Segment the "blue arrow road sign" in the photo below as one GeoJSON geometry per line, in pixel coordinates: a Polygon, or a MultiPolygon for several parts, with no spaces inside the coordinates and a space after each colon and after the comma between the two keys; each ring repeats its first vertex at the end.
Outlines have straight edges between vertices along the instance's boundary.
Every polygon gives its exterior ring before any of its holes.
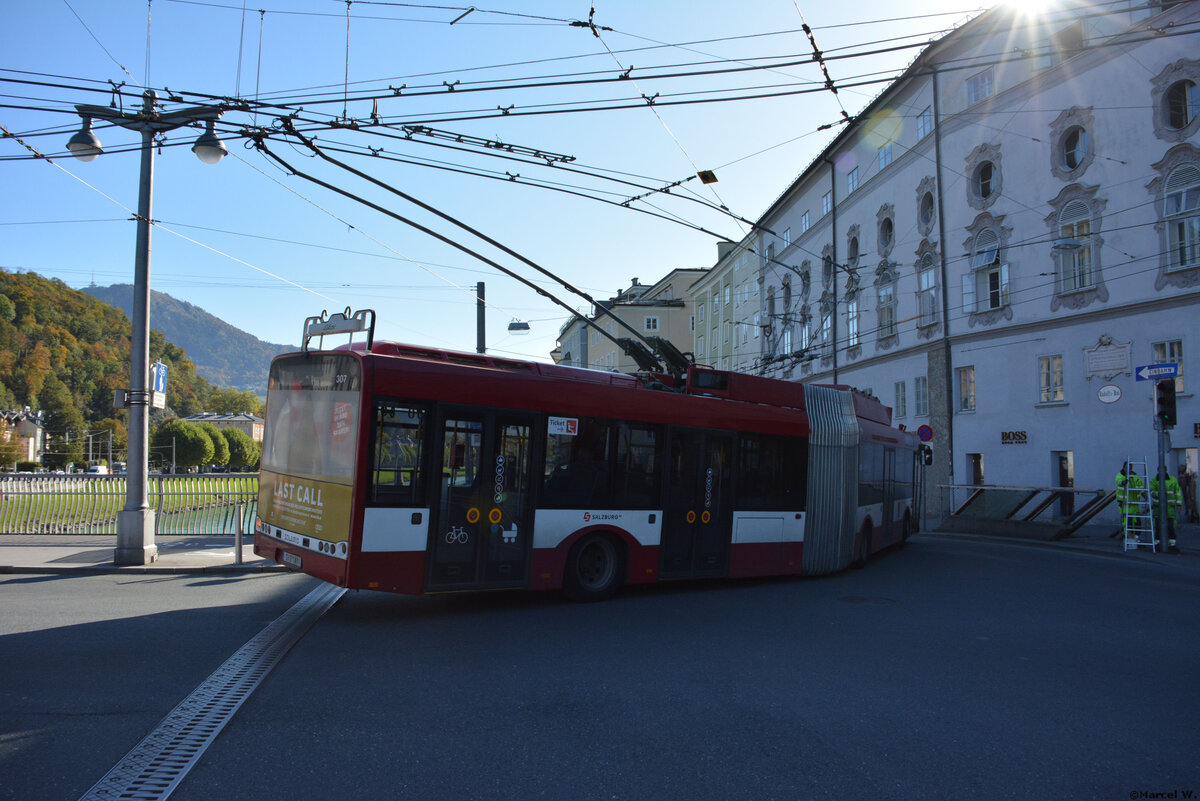
{"type": "Polygon", "coordinates": [[[1178,377],[1178,363],[1166,363],[1138,367],[1135,372],[1136,380],[1140,381],[1147,380],[1153,380],[1178,377]]]}

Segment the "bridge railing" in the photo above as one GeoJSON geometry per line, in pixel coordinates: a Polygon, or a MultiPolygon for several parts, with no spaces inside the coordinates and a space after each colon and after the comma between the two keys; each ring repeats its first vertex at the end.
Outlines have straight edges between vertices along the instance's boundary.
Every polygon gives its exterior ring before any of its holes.
{"type": "MultiPolygon", "coordinates": [[[[117,534],[117,513],[125,506],[126,475],[94,475],[0,474],[0,534],[117,534]]],[[[233,534],[240,522],[242,531],[251,532],[256,511],[258,474],[186,474],[182,475],[150,475],[147,487],[148,504],[155,512],[155,534],[172,535],[233,534]]]]}

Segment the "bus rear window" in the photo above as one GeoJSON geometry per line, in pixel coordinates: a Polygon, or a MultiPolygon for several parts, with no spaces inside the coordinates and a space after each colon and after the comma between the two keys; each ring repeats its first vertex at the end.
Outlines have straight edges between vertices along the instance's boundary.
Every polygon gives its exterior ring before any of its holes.
{"type": "Polygon", "coordinates": [[[347,482],[352,478],[359,421],[361,370],[358,360],[351,356],[336,354],[316,354],[277,360],[271,367],[268,389],[267,418],[262,461],[264,468],[283,474],[304,475],[347,482]]]}

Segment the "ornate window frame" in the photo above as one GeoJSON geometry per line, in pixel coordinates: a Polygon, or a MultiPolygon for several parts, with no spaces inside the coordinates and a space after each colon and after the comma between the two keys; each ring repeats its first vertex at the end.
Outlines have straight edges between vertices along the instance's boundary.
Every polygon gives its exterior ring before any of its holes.
{"type": "Polygon", "coordinates": [[[1002,153],[999,145],[985,143],[974,148],[966,158],[967,192],[967,200],[969,205],[979,211],[984,211],[992,206],[1002,193],[1003,187],[1002,153]],[[976,190],[980,171],[987,163],[992,165],[989,194],[985,198],[976,190]]]}
{"type": "Polygon", "coordinates": [[[1190,164],[1200,167],[1200,149],[1190,143],[1182,143],[1168,150],[1163,159],[1150,166],[1160,174],[1145,187],[1154,198],[1156,213],[1155,227],[1160,243],[1160,262],[1154,285],[1157,291],[1169,286],[1182,289],[1200,285],[1200,265],[1172,269],[1168,230],[1165,215],[1165,187],[1167,178],[1179,167],[1190,164]]]}
{"type": "Polygon", "coordinates": [[[1096,149],[1093,107],[1084,107],[1074,106],[1065,110],[1051,123],[1050,132],[1051,150],[1050,167],[1053,175],[1063,181],[1068,182],[1077,180],[1083,175],[1094,160],[1096,149]],[[1067,163],[1065,143],[1072,129],[1079,129],[1086,138],[1086,149],[1076,166],[1071,168],[1067,163]]]}
{"type": "Polygon", "coordinates": [[[1014,315],[1010,294],[1010,286],[1006,275],[1007,257],[1013,228],[1003,226],[1004,215],[995,216],[988,212],[978,215],[967,229],[968,235],[963,242],[963,247],[969,258],[967,269],[963,274],[964,290],[964,311],[967,316],[968,328],[994,325],[1002,320],[1011,321],[1014,315]],[[1000,306],[980,311],[976,303],[970,308],[966,307],[967,281],[971,282],[970,288],[978,299],[980,277],[998,269],[1001,271],[1001,285],[1002,301],[1000,306]],[[997,253],[995,261],[978,265],[976,247],[980,234],[987,230],[995,232],[997,239],[997,253]]]}
{"type": "Polygon", "coordinates": [[[927,239],[923,239],[915,252],[916,258],[914,265],[917,284],[916,296],[918,313],[917,318],[917,331],[918,339],[928,339],[933,337],[940,328],[942,314],[939,301],[940,293],[945,288],[940,286],[940,277],[938,273],[939,255],[936,247],[927,239]],[[933,273],[933,286],[922,288],[921,283],[922,276],[929,270],[933,273]],[[928,316],[921,314],[923,298],[927,293],[931,299],[929,303],[931,310],[928,316]],[[923,267],[928,261],[928,268],[923,267]]]}
{"type": "Polygon", "coordinates": [[[1085,308],[1095,302],[1108,302],[1109,294],[1104,280],[1102,260],[1103,249],[1102,222],[1107,200],[1098,197],[1099,185],[1085,187],[1077,183],[1072,183],[1062,189],[1058,195],[1047,203],[1053,210],[1044,220],[1051,233],[1051,243],[1050,254],[1055,266],[1054,292],[1049,309],[1054,312],[1063,307],[1073,310],[1085,308]],[[1093,281],[1091,286],[1080,289],[1064,290],[1063,279],[1064,253],[1054,247],[1060,236],[1060,215],[1069,203],[1079,200],[1088,204],[1091,216],[1089,243],[1091,250],[1093,281]]]}
{"type": "Polygon", "coordinates": [[[1166,97],[1167,91],[1176,83],[1183,80],[1190,80],[1200,88],[1200,61],[1185,59],[1180,59],[1166,67],[1151,80],[1153,124],[1155,136],[1167,142],[1180,143],[1194,136],[1200,128],[1200,113],[1196,114],[1183,128],[1172,128],[1169,123],[1169,110],[1166,97]]]}
{"type": "Polygon", "coordinates": [[[877,251],[880,257],[886,259],[894,248],[896,236],[895,231],[895,214],[893,205],[888,203],[881,206],[877,213],[877,251]]]}
{"type": "Polygon", "coordinates": [[[860,226],[856,223],[849,226],[846,235],[847,250],[846,251],[846,267],[850,270],[855,270],[861,260],[862,254],[860,230],[860,226]]]}
{"type": "Polygon", "coordinates": [[[936,225],[938,216],[937,195],[938,190],[935,178],[927,175],[919,184],[916,190],[916,209],[917,229],[921,236],[930,237],[936,225]],[[926,195],[929,199],[930,213],[928,219],[924,219],[922,215],[922,209],[926,195]]]}
{"type": "Polygon", "coordinates": [[[896,289],[898,282],[898,274],[893,263],[883,260],[878,266],[874,283],[876,291],[877,332],[875,352],[887,350],[899,344],[899,337],[896,319],[896,289]],[[890,333],[886,333],[884,322],[885,308],[890,315],[890,333]],[[890,290],[890,300],[885,301],[881,294],[884,289],[890,290]]]}

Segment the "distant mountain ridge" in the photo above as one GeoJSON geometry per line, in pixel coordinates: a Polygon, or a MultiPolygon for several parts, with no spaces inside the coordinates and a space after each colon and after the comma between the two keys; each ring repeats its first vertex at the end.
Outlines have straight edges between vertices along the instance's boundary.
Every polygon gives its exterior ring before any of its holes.
{"type": "MultiPolygon", "coordinates": [[[[270,361],[279,353],[295,350],[297,346],[264,342],[218,318],[199,307],[152,289],[151,310],[151,327],[163,332],[168,341],[184,349],[200,375],[215,385],[253,392],[260,395],[265,394],[270,361]]],[[[132,319],[133,285],[116,284],[107,287],[87,286],[80,291],[123,311],[132,319]]]]}

